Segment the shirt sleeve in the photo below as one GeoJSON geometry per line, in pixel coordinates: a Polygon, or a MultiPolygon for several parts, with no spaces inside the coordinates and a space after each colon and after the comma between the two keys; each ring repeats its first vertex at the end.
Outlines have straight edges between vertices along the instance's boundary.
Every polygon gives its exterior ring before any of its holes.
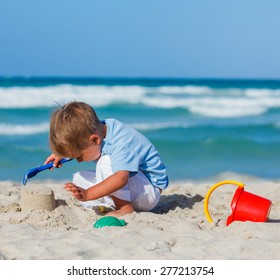
{"type": "Polygon", "coordinates": [[[137,173],[139,169],[140,159],[137,153],[137,151],[133,151],[127,147],[123,146],[122,147],[118,147],[114,149],[113,153],[111,155],[112,166],[112,170],[114,173],[118,171],[125,170],[133,173],[137,173]]]}

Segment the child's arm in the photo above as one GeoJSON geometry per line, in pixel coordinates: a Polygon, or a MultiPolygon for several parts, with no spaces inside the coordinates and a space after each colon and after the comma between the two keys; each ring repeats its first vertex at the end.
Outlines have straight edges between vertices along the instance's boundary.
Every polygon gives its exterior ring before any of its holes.
{"type": "Polygon", "coordinates": [[[65,189],[72,192],[73,194],[78,200],[83,201],[92,200],[100,198],[110,194],[120,189],[127,184],[129,177],[129,171],[119,171],[114,174],[110,176],[103,181],[86,190],[83,189],[78,187],[72,183],[66,183],[64,186],[65,189]]]}

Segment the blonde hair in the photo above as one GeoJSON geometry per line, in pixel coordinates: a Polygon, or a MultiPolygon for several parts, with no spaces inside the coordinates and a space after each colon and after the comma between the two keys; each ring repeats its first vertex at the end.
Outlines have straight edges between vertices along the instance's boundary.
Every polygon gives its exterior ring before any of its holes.
{"type": "Polygon", "coordinates": [[[102,122],[98,118],[93,108],[89,105],[85,103],[81,102],[70,102],[53,112],[50,122],[50,128],[49,143],[52,150],[54,154],[63,157],[73,157],[73,155],[76,155],[89,146],[89,139],[90,135],[94,134],[99,132],[102,126],[102,122]]]}

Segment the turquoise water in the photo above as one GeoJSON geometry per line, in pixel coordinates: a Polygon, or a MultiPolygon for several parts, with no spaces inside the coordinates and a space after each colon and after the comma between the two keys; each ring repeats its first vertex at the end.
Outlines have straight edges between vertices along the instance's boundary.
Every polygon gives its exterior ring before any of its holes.
{"type": "MultiPolygon", "coordinates": [[[[49,118],[56,105],[75,100],[87,102],[94,107],[100,118],[116,118],[129,124],[140,131],[152,141],[160,152],[168,169],[171,179],[192,179],[213,176],[226,171],[230,171],[255,175],[267,178],[280,178],[280,80],[254,80],[146,79],[72,78],[0,78],[0,180],[10,180],[21,181],[25,171],[43,163],[49,153],[48,138],[49,118]]],[[[73,161],[52,172],[45,171],[38,174],[36,179],[71,179],[72,173],[78,170],[94,168],[94,163],[77,163],[73,161]]]]}

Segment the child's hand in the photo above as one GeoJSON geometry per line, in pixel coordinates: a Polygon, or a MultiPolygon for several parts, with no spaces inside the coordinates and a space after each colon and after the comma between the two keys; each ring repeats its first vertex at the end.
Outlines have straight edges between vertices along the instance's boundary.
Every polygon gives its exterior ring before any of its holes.
{"type": "MultiPolygon", "coordinates": [[[[62,166],[60,165],[58,165],[58,163],[62,158],[59,157],[54,154],[52,154],[46,159],[44,164],[49,164],[47,163],[53,162],[53,167],[54,167],[58,168],[62,166]]],[[[49,169],[51,170],[54,168],[49,169]]]]}
{"type": "Polygon", "coordinates": [[[72,183],[70,182],[64,184],[64,188],[68,191],[72,192],[73,196],[75,196],[75,198],[81,201],[86,201],[87,194],[86,190],[82,189],[83,188],[78,187],[72,183]]]}

